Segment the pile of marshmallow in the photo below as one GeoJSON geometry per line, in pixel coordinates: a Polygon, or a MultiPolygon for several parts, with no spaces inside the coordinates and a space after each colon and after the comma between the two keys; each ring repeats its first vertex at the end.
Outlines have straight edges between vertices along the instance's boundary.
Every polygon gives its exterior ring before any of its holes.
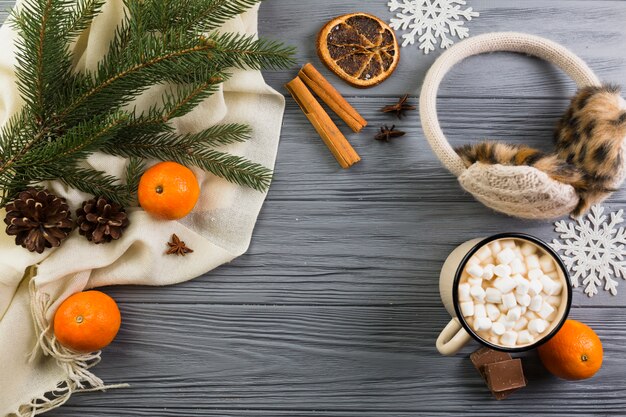
{"type": "Polygon", "coordinates": [[[479,249],[468,261],[458,287],[458,297],[460,310],[465,320],[481,338],[497,345],[511,347],[526,346],[541,338],[551,327],[552,322],[556,319],[558,309],[561,304],[564,278],[559,276],[554,259],[538,247],[526,241],[507,239],[492,242],[479,249]]]}

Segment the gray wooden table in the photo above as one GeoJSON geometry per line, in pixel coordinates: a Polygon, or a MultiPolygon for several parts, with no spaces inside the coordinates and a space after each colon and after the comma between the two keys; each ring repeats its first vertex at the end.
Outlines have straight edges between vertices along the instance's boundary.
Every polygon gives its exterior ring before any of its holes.
{"type": "MultiPolygon", "coordinates": [[[[106,290],[120,302],[124,322],[116,342],[106,350],[96,372],[109,383],[128,382],[132,388],[76,395],[63,407],[49,416],[409,416],[626,415],[626,283],[622,280],[618,296],[601,293],[590,300],[576,289],[571,316],[592,325],[604,342],[605,364],[594,380],[566,383],[548,375],[531,352],[524,362],[530,385],[504,402],[494,402],[466,356],[478,346],[473,343],[455,357],[443,358],[434,349],[435,338],[449,318],[439,300],[437,276],[445,256],[458,244],[470,238],[508,231],[522,231],[549,239],[555,236],[550,223],[520,221],[494,214],[461,192],[454,178],[442,168],[425,142],[416,112],[399,123],[377,111],[405,92],[416,100],[425,73],[440,51],[424,57],[414,48],[405,48],[399,69],[390,80],[371,90],[355,90],[328,75],[371,123],[361,135],[347,135],[364,161],[346,172],[340,169],[292,100],[288,100],[274,184],[262,212],[249,253],[230,264],[190,282],[167,288],[124,287],[106,290]],[[386,123],[399,125],[409,135],[390,144],[373,141],[376,128],[386,123]]],[[[472,58],[449,75],[440,94],[440,115],[446,134],[456,144],[489,136],[550,148],[552,128],[574,90],[574,84],[552,66],[533,59],[504,54],[472,58]]],[[[626,1],[523,0],[469,0],[482,16],[469,24],[472,34],[506,30],[526,31],[556,40],[582,56],[604,80],[626,85],[626,1]]],[[[297,45],[299,63],[311,61],[320,67],[314,48],[315,33],[329,18],[351,11],[367,11],[388,19],[386,0],[273,0],[263,3],[260,15],[260,33],[297,45]]],[[[268,82],[281,92],[297,68],[267,75],[268,82]]],[[[606,205],[614,210],[625,206],[626,191],[620,191],[606,205]]]]}

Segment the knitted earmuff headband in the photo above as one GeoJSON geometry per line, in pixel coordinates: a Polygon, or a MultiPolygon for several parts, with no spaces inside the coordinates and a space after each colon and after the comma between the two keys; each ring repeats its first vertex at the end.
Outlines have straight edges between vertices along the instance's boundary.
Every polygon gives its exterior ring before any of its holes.
{"type": "Polygon", "coordinates": [[[461,42],[442,54],[430,69],[425,79],[420,98],[420,111],[423,130],[434,152],[448,170],[458,178],[462,187],[480,201],[493,209],[517,217],[537,219],[549,219],[586,209],[590,201],[606,198],[611,188],[619,184],[623,178],[624,167],[621,147],[626,126],[619,126],[613,122],[622,119],[626,105],[619,95],[619,90],[603,88],[598,78],[583,60],[561,45],[543,38],[521,33],[504,32],[480,35],[461,42]],[[623,173],[613,178],[607,178],[603,185],[591,184],[589,189],[582,177],[589,176],[584,155],[576,155],[574,151],[588,145],[578,138],[579,143],[560,143],[562,150],[546,157],[538,164],[525,163],[524,154],[540,153],[529,148],[520,153],[518,148],[501,144],[485,144],[479,151],[511,156],[511,163],[490,162],[484,163],[465,160],[450,145],[442,131],[437,116],[437,92],[440,84],[447,73],[453,66],[470,56],[497,51],[521,53],[538,57],[551,62],[568,74],[577,84],[580,90],[562,121],[561,127],[566,134],[572,125],[580,125],[582,116],[593,114],[598,120],[587,121],[589,130],[583,139],[600,148],[610,143],[615,164],[614,171],[623,173]],[[568,180],[570,169],[582,179],[576,184],[568,180]],[[598,134],[592,132],[595,125],[609,126],[598,134]],[[586,113],[584,107],[589,100],[595,107],[586,113]],[[598,100],[589,98],[599,96],[598,100]]]}
{"type": "Polygon", "coordinates": [[[437,93],[441,82],[452,67],[469,57],[491,52],[513,52],[536,56],[554,64],[570,76],[580,88],[587,86],[601,86],[600,80],[582,59],[564,47],[552,41],[540,37],[522,33],[510,32],[499,32],[475,36],[455,45],[440,56],[427,73],[422,89],[420,99],[420,114],[423,130],[434,152],[449,171],[458,177],[467,169],[459,156],[449,144],[440,126],[437,115],[437,93]]]}

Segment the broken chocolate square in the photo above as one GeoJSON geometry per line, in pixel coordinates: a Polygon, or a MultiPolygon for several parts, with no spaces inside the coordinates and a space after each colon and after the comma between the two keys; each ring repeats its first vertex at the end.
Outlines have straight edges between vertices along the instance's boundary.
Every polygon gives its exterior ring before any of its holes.
{"type": "MultiPolygon", "coordinates": [[[[485,347],[474,352],[470,355],[470,359],[485,381],[487,382],[487,378],[485,372],[485,365],[492,364],[503,362],[510,361],[512,357],[508,353],[495,350],[485,347]]],[[[519,389],[520,388],[514,388],[498,392],[494,391],[489,385],[489,388],[493,396],[498,400],[503,400],[519,389]]],[[[524,379],[524,386],[526,382],[524,379]]]]}
{"type": "Polygon", "coordinates": [[[475,367],[480,373],[483,378],[486,379],[484,372],[484,366],[491,363],[495,363],[510,360],[511,358],[510,354],[485,347],[473,352],[470,356],[470,358],[475,367]]]}
{"type": "Polygon", "coordinates": [[[484,367],[484,373],[486,377],[487,383],[492,392],[499,393],[521,388],[526,386],[526,382],[523,371],[521,360],[518,358],[495,363],[486,364],[484,367]]]}

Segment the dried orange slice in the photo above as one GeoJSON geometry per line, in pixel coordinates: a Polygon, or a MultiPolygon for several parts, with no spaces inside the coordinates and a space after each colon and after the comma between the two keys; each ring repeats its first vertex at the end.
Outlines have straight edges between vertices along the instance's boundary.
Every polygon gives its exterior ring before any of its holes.
{"type": "Polygon", "coordinates": [[[390,76],[396,68],[400,58],[399,46],[394,31],[384,22],[375,16],[364,13],[354,13],[337,17],[324,26],[318,35],[317,48],[320,58],[328,68],[344,80],[355,87],[364,88],[371,87],[379,84],[390,76]]]}

